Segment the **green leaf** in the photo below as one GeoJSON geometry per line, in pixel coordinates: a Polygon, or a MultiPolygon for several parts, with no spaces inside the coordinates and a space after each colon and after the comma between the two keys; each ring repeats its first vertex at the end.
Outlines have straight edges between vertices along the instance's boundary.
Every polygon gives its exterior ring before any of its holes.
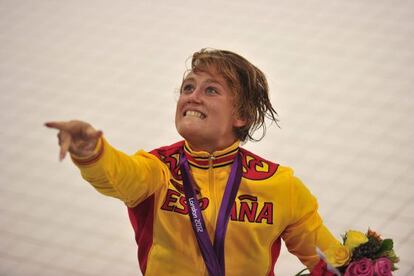
{"type": "Polygon", "coordinates": [[[384,239],[382,242],[380,249],[380,251],[389,251],[393,249],[393,240],[391,239],[384,239]]]}
{"type": "Polygon", "coordinates": [[[386,256],[390,255],[388,254],[393,251],[393,240],[391,239],[384,239],[381,244],[381,245],[376,254],[376,257],[386,256]]]}
{"type": "Polygon", "coordinates": [[[399,262],[399,260],[398,256],[396,256],[395,252],[392,248],[392,250],[388,251],[385,252],[385,256],[389,259],[392,261],[390,262],[397,263],[399,262]]]}

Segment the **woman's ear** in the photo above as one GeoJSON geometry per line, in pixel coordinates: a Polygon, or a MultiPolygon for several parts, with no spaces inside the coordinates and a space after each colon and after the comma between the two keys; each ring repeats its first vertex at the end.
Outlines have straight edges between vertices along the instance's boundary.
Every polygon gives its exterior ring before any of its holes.
{"type": "Polygon", "coordinates": [[[235,118],[233,124],[234,127],[239,128],[245,126],[247,124],[247,120],[245,119],[239,118],[235,118]]]}

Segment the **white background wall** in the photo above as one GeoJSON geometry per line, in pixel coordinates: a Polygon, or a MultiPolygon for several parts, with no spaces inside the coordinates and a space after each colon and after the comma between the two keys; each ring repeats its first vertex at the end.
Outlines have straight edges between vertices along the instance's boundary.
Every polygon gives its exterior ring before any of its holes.
{"type": "MultiPolygon", "coordinates": [[[[371,227],[394,239],[401,261],[399,275],[413,275],[414,263],[410,254],[414,245],[414,148],[414,94],[414,1],[321,1],[184,1],[22,1],[0,0],[0,275],[137,275],[136,248],[126,211],[122,203],[98,194],[82,180],[69,160],[59,163],[56,133],[42,126],[46,120],[83,119],[102,129],[110,143],[130,154],[141,148],[147,150],[179,140],[174,127],[174,112],[178,86],[185,68],[185,61],[193,52],[205,47],[228,49],[242,54],[265,72],[270,82],[272,100],[280,116],[282,129],[271,126],[264,140],[257,144],[248,143],[245,147],[267,158],[292,167],[318,198],[325,222],[338,237],[349,228],[364,230],[371,227]]],[[[277,264],[277,275],[292,275],[303,267],[296,259],[284,251],[277,264]]]]}

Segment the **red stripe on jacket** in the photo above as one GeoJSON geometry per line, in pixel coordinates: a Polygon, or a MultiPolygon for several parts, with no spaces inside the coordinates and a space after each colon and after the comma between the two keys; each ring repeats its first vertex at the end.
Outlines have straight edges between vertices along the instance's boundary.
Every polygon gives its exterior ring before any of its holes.
{"type": "Polygon", "coordinates": [[[274,276],[274,267],[277,260],[280,254],[281,245],[281,241],[280,237],[274,241],[271,248],[271,256],[272,260],[269,273],[268,275],[270,276],[274,276]]]}
{"type": "Polygon", "coordinates": [[[147,265],[148,255],[153,243],[153,233],[154,211],[154,194],[146,199],[140,204],[133,208],[128,208],[129,217],[135,233],[135,239],[138,245],[138,259],[140,268],[144,276],[146,271],[147,265]]]}

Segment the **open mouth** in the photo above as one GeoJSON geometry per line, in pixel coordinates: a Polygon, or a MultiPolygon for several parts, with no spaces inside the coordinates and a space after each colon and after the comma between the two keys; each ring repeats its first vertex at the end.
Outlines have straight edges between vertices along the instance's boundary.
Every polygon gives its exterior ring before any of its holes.
{"type": "Polygon", "coordinates": [[[203,119],[207,118],[205,117],[207,116],[202,113],[198,111],[190,110],[184,112],[184,117],[193,117],[203,119]]]}

